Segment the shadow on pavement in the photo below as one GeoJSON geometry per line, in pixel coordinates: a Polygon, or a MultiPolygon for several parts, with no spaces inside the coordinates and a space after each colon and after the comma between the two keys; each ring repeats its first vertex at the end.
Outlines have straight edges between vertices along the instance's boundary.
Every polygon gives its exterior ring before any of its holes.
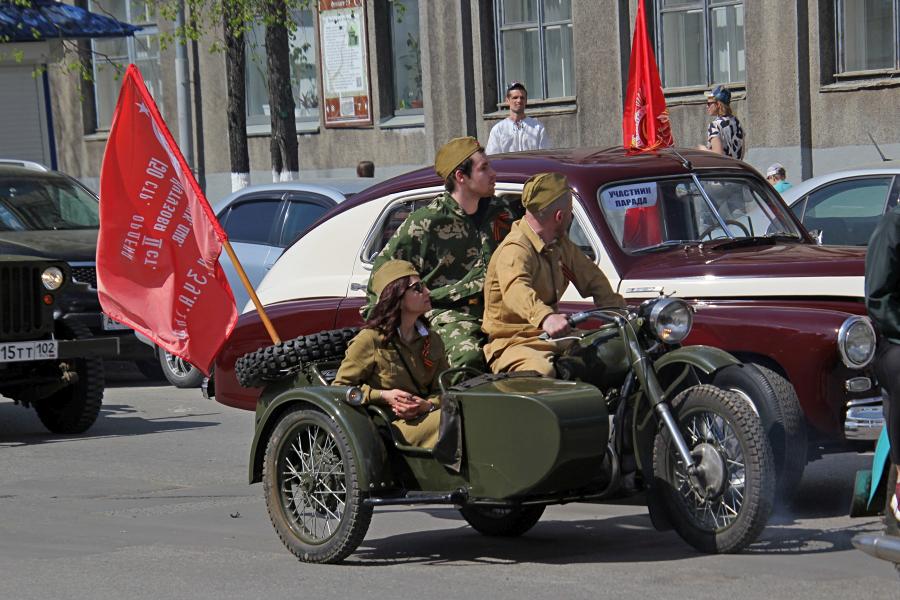
{"type": "Polygon", "coordinates": [[[137,412],[129,405],[103,404],[99,417],[92,427],[86,433],[75,435],[60,435],[47,432],[32,409],[25,409],[12,403],[13,402],[0,402],[0,445],[29,445],[53,443],[63,443],[102,437],[119,437],[151,434],[166,431],[190,431],[219,425],[219,421],[196,421],[197,417],[211,416],[217,413],[197,414],[187,414],[183,416],[168,416],[161,418],[144,418],[136,416],[137,412]]]}

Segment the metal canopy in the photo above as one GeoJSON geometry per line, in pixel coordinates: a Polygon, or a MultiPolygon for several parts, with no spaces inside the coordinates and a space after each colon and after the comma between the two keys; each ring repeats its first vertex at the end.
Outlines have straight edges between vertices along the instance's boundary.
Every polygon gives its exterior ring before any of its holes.
{"type": "Polygon", "coordinates": [[[32,0],[30,7],[16,6],[8,1],[0,3],[0,42],[31,42],[53,39],[124,37],[131,36],[141,28],[104,15],[90,12],[82,8],[50,0],[32,0]]]}

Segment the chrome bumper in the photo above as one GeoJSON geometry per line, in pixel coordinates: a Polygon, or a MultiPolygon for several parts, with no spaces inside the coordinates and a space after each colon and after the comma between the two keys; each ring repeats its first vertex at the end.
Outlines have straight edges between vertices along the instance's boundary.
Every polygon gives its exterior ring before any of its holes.
{"type": "Polygon", "coordinates": [[[847,403],[847,410],[844,423],[844,435],[846,440],[876,441],[884,424],[883,409],[883,400],[881,396],[862,399],[852,400],[847,403]]]}

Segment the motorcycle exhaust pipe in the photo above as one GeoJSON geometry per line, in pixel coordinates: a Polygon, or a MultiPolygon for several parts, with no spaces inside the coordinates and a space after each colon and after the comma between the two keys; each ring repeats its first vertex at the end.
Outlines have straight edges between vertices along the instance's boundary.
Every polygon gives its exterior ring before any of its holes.
{"type": "Polygon", "coordinates": [[[900,538],[884,535],[860,534],[851,539],[854,547],[874,557],[896,563],[900,563],[900,538]]]}

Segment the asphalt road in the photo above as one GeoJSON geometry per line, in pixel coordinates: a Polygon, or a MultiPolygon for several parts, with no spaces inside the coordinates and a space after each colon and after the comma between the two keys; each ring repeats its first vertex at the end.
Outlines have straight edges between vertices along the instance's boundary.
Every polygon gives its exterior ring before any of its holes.
{"type": "Polygon", "coordinates": [[[879,520],[845,518],[854,470],[867,466],[867,457],[851,454],[831,456],[808,467],[796,505],[775,515],[760,540],[740,556],[699,555],[675,534],[654,532],[643,506],[575,504],[549,508],[540,523],[524,537],[512,540],[486,539],[470,529],[452,507],[378,508],[363,546],[341,566],[302,565],[284,549],[269,523],[260,485],[247,486],[247,456],[252,434],[252,414],[202,399],[199,391],[149,385],[137,374],[115,373],[99,420],[84,437],[48,436],[33,413],[0,399],[0,599],[285,598],[515,598],[626,598],[757,599],[900,598],[900,578],[892,566],[853,549],[849,541],[855,533],[879,531],[879,520]]]}

